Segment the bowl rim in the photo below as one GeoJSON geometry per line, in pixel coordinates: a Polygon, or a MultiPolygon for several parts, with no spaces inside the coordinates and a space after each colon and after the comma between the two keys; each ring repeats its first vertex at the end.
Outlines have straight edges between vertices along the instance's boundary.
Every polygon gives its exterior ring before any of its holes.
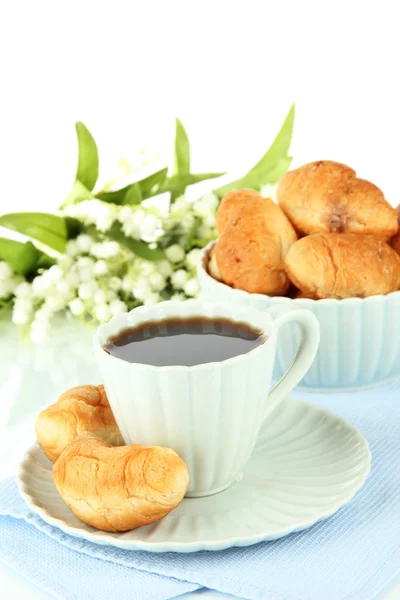
{"type": "MultiPolygon", "coordinates": [[[[330,298],[321,299],[301,298],[290,298],[286,296],[272,296],[256,293],[251,293],[244,290],[232,288],[226,284],[215,279],[211,276],[205,266],[205,260],[213,247],[218,240],[214,240],[202,249],[198,261],[197,267],[200,283],[201,284],[202,278],[206,280],[208,284],[225,291],[223,293],[233,294],[244,299],[251,298],[261,301],[269,300],[273,303],[279,304],[286,303],[295,303],[299,305],[314,305],[319,304],[340,306],[347,305],[345,306],[371,304],[381,302],[388,302],[392,299],[400,301],[400,290],[384,295],[383,294],[366,297],[367,298],[354,297],[342,299],[330,298]]],[[[200,285],[202,291],[202,286],[200,285]]]]}

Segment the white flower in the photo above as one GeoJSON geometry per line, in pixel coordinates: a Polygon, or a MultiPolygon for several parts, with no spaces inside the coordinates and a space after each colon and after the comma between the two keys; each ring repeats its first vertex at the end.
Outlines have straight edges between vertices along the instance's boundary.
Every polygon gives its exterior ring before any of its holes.
{"type": "Polygon", "coordinates": [[[119,277],[113,276],[108,281],[108,287],[112,290],[116,291],[120,290],[122,285],[122,281],[119,277]]]}
{"type": "Polygon", "coordinates": [[[161,299],[160,295],[155,292],[153,292],[146,296],[145,301],[144,299],[144,304],[147,306],[153,305],[158,303],[161,299]]]}
{"type": "Polygon", "coordinates": [[[121,249],[119,244],[115,241],[106,241],[104,242],[103,243],[103,250],[105,254],[104,258],[111,258],[117,256],[120,252],[121,249]]]}
{"type": "Polygon", "coordinates": [[[44,297],[46,294],[48,290],[52,285],[52,283],[43,275],[38,276],[33,279],[32,283],[32,287],[34,295],[40,297],[44,297]]]}
{"type": "Polygon", "coordinates": [[[123,312],[126,312],[128,308],[125,302],[124,302],[120,300],[116,300],[110,303],[110,309],[112,316],[114,316],[123,312]]]}
{"type": "Polygon", "coordinates": [[[204,225],[209,227],[214,228],[216,224],[216,215],[213,213],[211,213],[209,214],[203,218],[203,223],[204,225]]]}
{"type": "Polygon", "coordinates": [[[28,323],[31,317],[31,315],[29,312],[17,310],[16,310],[14,306],[12,317],[12,320],[15,325],[24,325],[28,323]]]}
{"type": "Polygon", "coordinates": [[[93,274],[97,276],[101,276],[107,274],[108,272],[108,266],[105,260],[101,259],[96,262],[93,268],[93,274]]]}
{"type": "Polygon", "coordinates": [[[30,297],[17,297],[15,300],[14,305],[14,309],[18,311],[30,313],[32,310],[33,306],[32,301],[30,297]]]}
{"type": "Polygon", "coordinates": [[[74,316],[80,316],[84,313],[85,309],[85,306],[81,299],[77,298],[74,298],[68,305],[71,312],[74,316]]]}
{"type": "Polygon", "coordinates": [[[165,279],[161,273],[157,272],[156,272],[149,276],[149,282],[152,289],[152,290],[156,291],[160,291],[164,289],[166,284],[166,283],[165,279]]]}
{"type": "Polygon", "coordinates": [[[155,263],[155,266],[158,272],[166,278],[171,276],[173,272],[173,270],[170,263],[166,260],[162,260],[155,263]]]}
{"type": "Polygon", "coordinates": [[[211,238],[213,233],[212,229],[208,226],[204,224],[203,224],[198,227],[196,232],[197,236],[201,239],[207,239],[211,238]]]}
{"type": "Polygon", "coordinates": [[[14,293],[17,297],[26,298],[30,298],[32,295],[32,288],[30,284],[28,282],[24,281],[18,285],[14,291],[14,293]]]}
{"type": "Polygon", "coordinates": [[[48,295],[45,300],[45,305],[54,312],[56,312],[62,310],[66,305],[66,300],[62,297],[58,295],[48,295]]]}
{"type": "Polygon", "coordinates": [[[43,304],[39,310],[35,313],[35,319],[33,323],[32,322],[32,327],[37,327],[39,323],[46,325],[48,325],[48,323],[53,313],[53,312],[49,307],[44,304],[43,304]]]}
{"type": "Polygon", "coordinates": [[[263,186],[261,186],[260,192],[263,197],[271,198],[276,204],[277,202],[277,184],[267,184],[263,186]]]}
{"type": "Polygon", "coordinates": [[[188,232],[192,229],[195,222],[195,217],[191,214],[186,214],[180,221],[180,225],[184,231],[188,232]]]}
{"type": "Polygon", "coordinates": [[[71,257],[73,257],[79,254],[79,249],[76,241],[74,240],[69,240],[66,245],[66,253],[71,257]]]}
{"type": "Polygon", "coordinates": [[[174,263],[178,263],[182,261],[184,259],[185,255],[184,249],[180,245],[176,244],[169,246],[165,251],[166,256],[170,262],[174,263]]]}
{"type": "Polygon", "coordinates": [[[127,237],[131,237],[136,239],[140,239],[140,228],[145,216],[144,210],[140,208],[131,212],[130,216],[126,213],[124,220],[122,222],[122,228],[124,233],[127,237]]]}
{"type": "Polygon", "coordinates": [[[187,266],[191,269],[195,269],[197,265],[201,252],[201,250],[197,248],[193,248],[186,256],[186,262],[187,266]]]}
{"type": "Polygon", "coordinates": [[[171,296],[171,300],[177,301],[182,302],[180,301],[185,301],[186,298],[185,297],[183,293],[177,293],[179,292],[175,293],[171,296]]]}
{"type": "Polygon", "coordinates": [[[64,274],[64,272],[62,268],[58,265],[53,265],[46,271],[45,272],[46,277],[47,276],[48,280],[52,282],[53,283],[58,281],[63,278],[64,274]]]}
{"type": "Polygon", "coordinates": [[[76,243],[78,248],[80,252],[85,253],[91,252],[90,251],[90,250],[93,244],[93,239],[90,235],[84,234],[80,234],[76,239],[76,243]]]}
{"type": "Polygon", "coordinates": [[[215,212],[218,206],[219,202],[218,198],[213,192],[209,192],[204,195],[201,198],[202,203],[208,205],[209,209],[211,209],[211,211],[215,212]]]}
{"type": "Polygon", "coordinates": [[[33,343],[41,343],[47,338],[49,329],[49,322],[52,315],[52,311],[44,305],[36,312],[34,320],[31,326],[30,337],[33,343]]]}
{"type": "Polygon", "coordinates": [[[99,289],[95,294],[94,296],[94,300],[95,304],[102,304],[106,303],[107,299],[107,298],[106,294],[104,290],[99,289]]]}
{"type": "Polygon", "coordinates": [[[64,279],[65,280],[58,281],[56,284],[55,288],[58,295],[65,300],[69,300],[71,297],[73,293],[71,287],[71,285],[64,279]]]}
{"type": "Polygon", "coordinates": [[[105,290],[106,295],[106,299],[109,303],[118,298],[118,296],[117,292],[110,289],[106,289],[108,290],[105,290]]]}
{"type": "Polygon", "coordinates": [[[122,283],[122,289],[126,292],[131,292],[133,287],[134,287],[135,283],[134,279],[129,275],[127,275],[123,278],[122,283]]]}
{"type": "Polygon", "coordinates": [[[92,281],[93,282],[86,282],[79,285],[78,292],[79,297],[83,300],[87,300],[93,297],[97,291],[98,287],[96,283],[92,281]]]}
{"type": "Polygon", "coordinates": [[[96,199],[86,200],[78,204],[78,212],[74,215],[88,224],[94,224],[99,231],[105,232],[110,228],[115,218],[116,212],[114,206],[96,199]]]}
{"type": "Polygon", "coordinates": [[[137,281],[136,281],[132,290],[133,295],[140,301],[144,301],[146,297],[152,293],[151,290],[149,283],[146,278],[142,277],[139,277],[137,281]]]}
{"type": "Polygon", "coordinates": [[[210,207],[208,203],[206,202],[201,198],[194,203],[193,207],[194,213],[202,217],[207,217],[210,213],[210,207]]]}
{"type": "Polygon", "coordinates": [[[187,296],[193,296],[191,297],[197,296],[197,295],[199,291],[199,284],[196,278],[192,278],[187,281],[187,282],[184,287],[184,291],[187,296]]]}
{"type": "Polygon", "coordinates": [[[120,247],[118,243],[114,241],[105,241],[103,242],[98,242],[93,245],[90,252],[93,256],[99,259],[104,259],[111,258],[118,255],[120,251],[120,247]]]}
{"type": "Polygon", "coordinates": [[[75,271],[69,271],[69,272],[65,274],[65,281],[71,286],[75,288],[79,286],[80,281],[79,274],[75,271]]]}
{"type": "Polygon", "coordinates": [[[0,261],[0,280],[6,280],[12,277],[13,273],[13,271],[7,262],[3,261],[0,261]]]}
{"type": "Polygon", "coordinates": [[[144,217],[140,224],[140,238],[147,242],[151,242],[155,241],[164,234],[161,221],[155,214],[149,214],[144,217]]]}
{"type": "Polygon", "coordinates": [[[148,261],[144,260],[142,260],[140,264],[140,273],[143,275],[149,276],[155,272],[155,269],[154,264],[148,261]]]}
{"type": "Polygon", "coordinates": [[[175,200],[175,202],[171,203],[170,209],[170,213],[172,214],[183,213],[188,211],[190,207],[190,205],[183,195],[175,200]]]}
{"type": "Polygon", "coordinates": [[[183,269],[179,269],[173,274],[171,278],[172,284],[175,289],[183,289],[189,278],[189,275],[187,271],[183,269]]]}
{"type": "Polygon", "coordinates": [[[76,264],[77,264],[78,269],[83,268],[93,268],[94,264],[94,260],[92,258],[88,257],[79,257],[76,264]]]}
{"type": "Polygon", "coordinates": [[[33,306],[30,297],[17,297],[14,303],[13,310],[12,321],[17,325],[23,325],[29,322],[31,315],[33,306]]]}
{"type": "Polygon", "coordinates": [[[94,311],[94,315],[96,319],[100,322],[107,322],[111,317],[111,313],[110,308],[107,304],[103,303],[105,304],[100,304],[95,306],[94,311]]]}

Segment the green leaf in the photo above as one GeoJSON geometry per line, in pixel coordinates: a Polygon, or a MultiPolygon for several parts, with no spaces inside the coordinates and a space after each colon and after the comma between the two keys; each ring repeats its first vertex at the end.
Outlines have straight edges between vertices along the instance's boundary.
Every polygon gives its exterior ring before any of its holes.
{"type": "Polygon", "coordinates": [[[188,137],[184,127],[181,121],[177,117],[176,119],[175,145],[174,158],[174,167],[173,174],[184,174],[190,172],[190,147],[188,137]]]}
{"type": "Polygon", "coordinates": [[[176,193],[180,188],[200,182],[206,180],[220,177],[226,173],[210,173],[194,174],[186,173],[188,174],[176,175],[167,178],[163,184],[159,189],[158,194],[166,192],[176,193]]]}
{"type": "Polygon", "coordinates": [[[81,233],[83,229],[83,225],[82,222],[75,218],[67,216],[63,217],[62,218],[64,219],[66,227],[67,239],[71,239],[75,238],[81,233]]]}
{"type": "MultiPolygon", "coordinates": [[[[175,136],[174,159],[174,165],[173,174],[178,176],[190,173],[190,147],[188,137],[185,129],[180,120],[176,117],[176,131],[175,136]]],[[[182,185],[171,191],[171,200],[172,202],[179,196],[183,195],[186,187],[185,185],[182,185]]]]}
{"type": "Polygon", "coordinates": [[[40,253],[34,245],[30,241],[23,243],[4,238],[0,238],[0,260],[5,260],[16,273],[24,275],[32,271],[38,263],[40,253]]]}
{"type": "Polygon", "coordinates": [[[4,238],[0,238],[0,260],[5,260],[16,273],[23,275],[31,274],[41,268],[48,268],[57,262],[52,258],[36,248],[30,241],[23,243],[4,238]]]}
{"type": "Polygon", "coordinates": [[[10,213],[0,217],[0,226],[13,230],[37,240],[58,251],[63,252],[65,248],[69,230],[72,229],[72,225],[78,222],[74,219],[65,219],[62,217],[46,213],[32,212],[33,213],[22,212],[20,213],[10,213]]]}
{"type": "Polygon", "coordinates": [[[289,110],[284,122],[274,141],[268,150],[252,169],[251,171],[257,170],[259,168],[265,167],[270,168],[270,166],[288,155],[292,138],[295,114],[295,105],[293,104],[289,110]]]}
{"type": "Polygon", "coordinates": [[[161,185],[164,181],[168,172],[168,168],[164,168],[147,177],[134,183],[124,187],[119,190],[107,192],[102,192],[96,195],[100,200],[120,205],[128,204],[133,205],[139,204],[143,200],[157,194],[161,185]]]}
{"type": "Polygon", "coordinates": [[[61,208],[72,204],[76,204],[84,200],[91,199],[94,197],[91,191],[90,191],[78,180],[76,180],[71,191],[61,205],[61,208]]]}
{"type": "Polygon", "coordinates": [[[98,178],[99,164],[98,151],[96,143],[90,132],[82,122],[78,121],[76,124],[76,130],[78,141],[79,151],[77,172],[76,173],[76,180],[80,181],[90,192],[94,187],[98,178]]]}
{"type": "Polygon", "coordinates": [[[119,190],[108,192],[104,192],[97,195],[98,198],[103,201],[120,205],[135,205],[139,204],[142,200],[142,196],[141,189],[139,183],[134,183],[119,190]]]}
{"type": "Polygon", "coordinates": [[[269,149],[250,171],[241,178],[215,189],[214,192],[220,199],[228,192],[232,190],[244,188],[252,188],[258,190],[264,185],[276,183],[284,174],[288,169],[291,163],[292,159],[288,154],[292,137],[294,121],[295,108],[293,104],[289,111],[281,128],[275,139],[269,149]]]}
{"type": "Polygon", "coordinates": [[[137,182],[140,187],[143,199],[150,197],[152,195],[156,195],[154,192],[158,190],[165,180],[168,172],[168,168],[166,167],[162,169],[141,180],[137,182]]]}
{"type": "Polygon", "coordinates": [[[120,224],[115,222],[107,232],[107,236],[125,246],[135,254],[141,258],[152,261],[156,261],[164,259],[165,255],[162,249],[158,248],[153,249],[149,248],[148,244],[142,241],[126,237],[123,232],[120,224]]]}
{"type": "Polygon", "coordinates": [[[258,167],[258,169],[249,171],[245,176],[219,188],[213,191],[220,199],[227,193],[232,190],[246,188],[250,188],[258,190],[263,186],[267,184],[275,184],[286,172],[291,164],[292,158],[290,157],[285,157],[268,168],[266,167],[258,167]]]}

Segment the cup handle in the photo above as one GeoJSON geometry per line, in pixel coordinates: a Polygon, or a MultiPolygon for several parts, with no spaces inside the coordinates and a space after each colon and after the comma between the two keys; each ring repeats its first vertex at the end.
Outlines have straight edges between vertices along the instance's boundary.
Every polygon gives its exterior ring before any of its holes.
{"type": "Polygon", "coordinates": [[[315,315],[311,312],[307,310],[297,309],[290,309],[282,315],[282,307],[275,307],[267,311],[273,317],[278,330],[278,339],[279,337],[279,329],[286,324],[293,322],[300,326],[301,340],[297,352],[291,365],[281,379],[277,382],[268,395],[267,405],[264,413],[263,420],[274,410],[279,403],[297,384],[306,373],[310,367],[314,359],[317,352],[320,338],[320,330],[319,323],[315,315]],[[276,309],[278,309],[278,316],[275,316],[277,313],[276,309]]]}

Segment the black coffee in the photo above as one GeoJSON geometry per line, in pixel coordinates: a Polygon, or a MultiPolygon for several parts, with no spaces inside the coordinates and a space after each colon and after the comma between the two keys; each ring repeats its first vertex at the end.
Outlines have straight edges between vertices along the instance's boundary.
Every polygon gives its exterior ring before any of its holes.
{"type": "Polygon", "coordinates": [[[172,319],[156,322],[149,322],[134,328],[125,329],[116,336],[109,339],[104,347],[105,351],[112,355],[128,362],[145,364],[157,366],[169,366],[173,365],[192,366],[206,363],[222,361],[249,352],[267,340],[260,332],[243,323],[236,323],[226,319],[211,319],[200,317],[195,317],[188,319],[172,319]]]}

